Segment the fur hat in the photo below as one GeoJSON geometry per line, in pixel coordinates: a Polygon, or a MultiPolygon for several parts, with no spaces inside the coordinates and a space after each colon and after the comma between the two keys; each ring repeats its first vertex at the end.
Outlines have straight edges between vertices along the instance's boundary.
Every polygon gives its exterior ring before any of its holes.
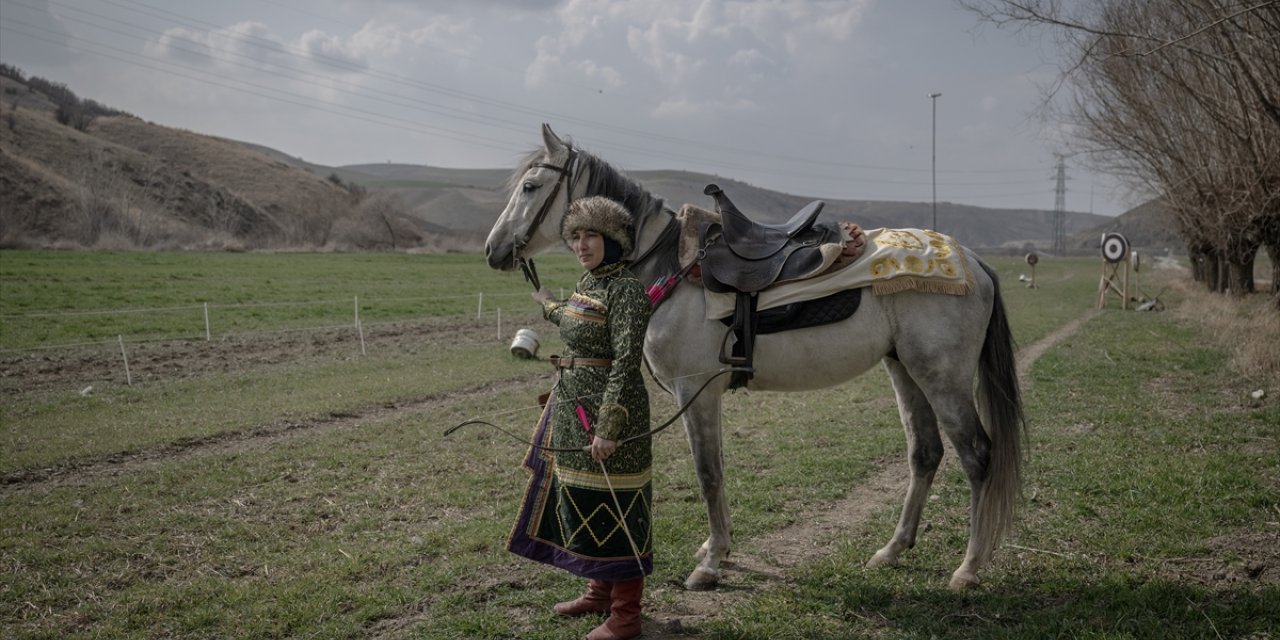
{"type": "Polygon", "coordinates": [[[630,254],[633,248],[633,223],[632,216],[624,206],[613,200],[598,196],[593,196],[573,201],[561,224],[561,235],[566,244],[570,243],[574,231],[585,229],[595,231],[617,243],[620,247],[624,256],[630,254]]]}

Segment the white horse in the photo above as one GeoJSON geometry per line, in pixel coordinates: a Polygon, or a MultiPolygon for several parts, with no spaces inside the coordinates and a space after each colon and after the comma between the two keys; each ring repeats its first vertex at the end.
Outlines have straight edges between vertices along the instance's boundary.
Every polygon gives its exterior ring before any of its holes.
{"type": "MultiPolygon", "coordinates": [[[[783,391],[825,388],[844,382],[882,362],[892,379],[907,440],[911,475],[902,513],[892,538],[868,561],[868,566],[895,565],[901,552],[913,546],[923,507],[944,451],[940,431],[950,439],[971,486],[970,535],[965,557],[950,579],[952,589],[979,585],[978,574],[1011,524],[1021,487],[1021,438],[1024,424],[1011,337],[995,274],[968,250],[963,251],[976,281],[973,294],[963,296],[906,292],[883,296],[863,295],[860,308],[849,319],[826,325],[756,337],[755,373],[747,388],[783,391]]],[[[558,225],[571,200],[596,194],[617,200],[634,213],[637,238],[632,269],[644,284],[678,270],[674,215],[659,198],[600,159],[578,149],[543,124],[544,147],[530,154],[512,175],[510,200],[486,240],[486,259],[491,268],[511,271],[523,258],[561,244],[558,225]]],[[[654,377],[684,405],[720,365],[724,324],[706,319],[703,290],[682,282],[651,316],[644,352],[654,377]]],[[[682,417],[710,521],[710,534],[697,553],[699,563],[684,583],[687,589],[714,589],[720,578],[719,565],[731,552],[730,518],[724,493],[721,406],[728,379],[722,375],[691,403],[682,417]]]]}

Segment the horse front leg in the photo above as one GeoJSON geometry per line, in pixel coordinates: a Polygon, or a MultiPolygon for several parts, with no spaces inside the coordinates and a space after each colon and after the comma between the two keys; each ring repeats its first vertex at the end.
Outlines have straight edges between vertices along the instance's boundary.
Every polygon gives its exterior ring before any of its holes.
{"type": "MultiPolygon", "coordinates": [[[[708,514],[710,530],[709,536],[696,553],[699,563],[685,581],[685,588],[691,590],[708,590],[716,587],[720,578],[720,563],[729,556],[731,546],[730,517],[724,491],[723,456],[721,422],[721,390],[709,388],[689,408],[682,417],[693,458],[699,486],[708,514]]],[[[686,387],[678,393],[681,403],[695,390],[686,387]]]]}

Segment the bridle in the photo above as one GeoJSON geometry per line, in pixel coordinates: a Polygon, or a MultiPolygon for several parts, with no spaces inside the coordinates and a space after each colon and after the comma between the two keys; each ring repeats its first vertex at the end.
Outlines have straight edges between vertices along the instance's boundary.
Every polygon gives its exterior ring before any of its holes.
{"type": "Polygon", "coordinates": [[[532,221],[521,234],[514,238],[513,260],[536,291],[542,288],[532,258],[527,258],[522,254],[529,241],[545,220],[561,189],[567,184],[565,214],[567,214],[580,173],[577,169],[578,153],[572,146],[568,146],[568,157],[563,167],[544,162],[533,163],[530,168],[543,168],[557,172],[559,176],[553,185],[551,193],[544,201],[532,221]]]}

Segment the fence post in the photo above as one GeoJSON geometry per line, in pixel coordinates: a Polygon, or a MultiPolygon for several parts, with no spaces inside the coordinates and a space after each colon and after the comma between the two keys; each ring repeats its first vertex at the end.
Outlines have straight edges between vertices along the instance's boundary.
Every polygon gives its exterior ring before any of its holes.
{"type": "Polygon", "coordinates": [[[206,341],[211,341],[211,332],[209,315],[208,306],[208,302],[203,303],[204,314],[204,318],[206,333],[206,341]]]}
{"type": "Polygon", "coordinates": [[[362,356],[367,356],[366,345],[361,320],[360,322],[359,311],[358,295],[354,297],[355,317],[355,327],[357,328],[360,340],[361,352],[362,356]]]}
{"type": "Polygon", "coordinates": [[[122,335],[118,335],[119,346],[120,346],[126,374],[126,378],[128,386],[132,386],[131,375],[127,355],[123,341],[122,335]]]}

